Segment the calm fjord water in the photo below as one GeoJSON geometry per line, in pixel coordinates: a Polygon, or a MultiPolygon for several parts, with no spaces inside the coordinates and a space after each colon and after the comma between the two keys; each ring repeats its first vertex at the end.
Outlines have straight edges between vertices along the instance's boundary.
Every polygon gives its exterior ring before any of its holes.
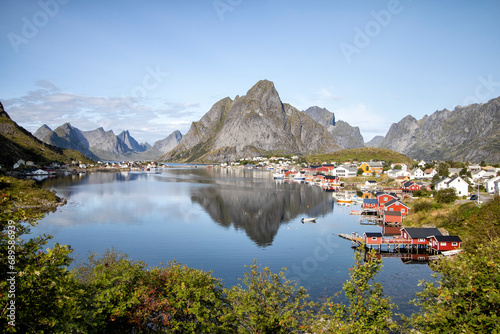
{"type": "MultiPolygon", "coordinates": [[[[43,186],[54,190],[69,201],[67,205],[46,216],[34,230],[35,234],[49,234],[55,236],[51,243],[69,244],[74,248],[73,257],[83,260],[90,251],[102,252],[112,247],[129,255],[131,259],[143,261],[153,267],[174,259],[191,267],[213,272],[213,276],[222,279],[226,288],[237,284],[245,271],[244,265],[253,264],[253,259],[277,272],[284,267],[289,268],[285,276],[298,280],[315,299],[340,291],[347,278],[354,254],[350,242],[333,235],[339,233],[380,231],[380,227],[359,225],[359,216],[348,215],[354,207],[337,206],[330,194],[315,186],[274,181],[268,171],[192,168],[168,168],[150,172],[95,173],[44,181],[43,186]],[[317,217],[317,223],[300,223],[303,217],[317,217]]],[[[383,271],[376,278],[383,283],[385,292],[400,306],[400,312],[408,313],[414,309],[406,304],[414,297],[419,279],[430,279],[431,271],[428,266],[403,264],[399,258],[385,258],[383,271]]]]}

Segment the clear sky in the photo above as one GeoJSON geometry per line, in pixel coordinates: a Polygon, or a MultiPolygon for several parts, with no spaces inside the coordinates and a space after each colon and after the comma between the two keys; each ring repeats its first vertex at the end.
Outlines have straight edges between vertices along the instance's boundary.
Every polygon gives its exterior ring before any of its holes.
{"type": "Polygon", "coordinates": [[[438,110],[473,103],[483,103],[500,94],[500,1],[427,0],[351,1],[327,0],[302,1],[224,0],[150,0],[146,1],[60,0],[3,0],[0,5],[0,99],[11,118],[34,133],[43,123],[54,129],[67,121],[82,130],[92,130],[100,126],[117,133],[127,129],[138,141],[152,144],[178,129],[185,135],[192,121],[197,121],[221,98],[245,94],[258,80],[267,79],[273,81],[283,101],[303,110],[314,105],[327,108],[339,119],[359,127],[366,141],[379,134],[385,135],[391,124],[410,114],[419,119],[438,110]]]}

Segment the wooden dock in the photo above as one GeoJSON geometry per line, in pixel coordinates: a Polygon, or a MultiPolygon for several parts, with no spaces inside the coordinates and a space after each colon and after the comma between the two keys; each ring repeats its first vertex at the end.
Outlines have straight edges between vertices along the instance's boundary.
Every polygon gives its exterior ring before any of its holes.
{"type": "Polygon", "coordinates": [[[364,243],[364,241],[362,237],[355,233],[350,233],[352,234],[338,234],[339,237],[352,241],[352,242],[357,244],[360,245],[364,243]]]}

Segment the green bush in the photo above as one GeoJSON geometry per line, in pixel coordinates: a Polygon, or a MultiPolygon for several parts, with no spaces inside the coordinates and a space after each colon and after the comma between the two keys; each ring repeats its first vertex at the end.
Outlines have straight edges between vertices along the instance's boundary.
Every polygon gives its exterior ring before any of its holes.
{"type": "Polygon", "coordinates": [[[447,204],[452,203],[457,200],[457,197],[455,189],[451,188],[446,188],[448,189],[443,189],[436,192],[435,197],[436,201],[439,203],[447,204]]]}

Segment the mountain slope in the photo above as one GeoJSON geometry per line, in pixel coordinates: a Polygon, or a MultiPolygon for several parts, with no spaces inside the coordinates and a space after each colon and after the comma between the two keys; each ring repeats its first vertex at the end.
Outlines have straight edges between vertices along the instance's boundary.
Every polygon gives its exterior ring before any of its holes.
{"type": "Polygon", "coordinates": [[[157,141],[154,143],[152,148],[164,154],[168,153],[170,151],[180,143],[183,137],[180,131],[176,130],[171,134],[164,139],[162,140],[157,141]]]}
{"type": "Polygon", "coordinates": [[[407,116],[399,122],[392,125],[380,147],[395,150],[415,159],[435,160],[453,160],[479,162],[483,160],[491,163],[500,162],[500,130],[498,126],[500,118],[500,97],[483,104],[475,104],[463,107],[459,106],[452,111],[446,109],[436,112],[417,121],[413,116],[407,116]]]}
{"type": "Polygon", "coordinates": [[[303,112],[309,115],[317,122],[326,128],[340,147],[344,149],[347,149],[364,147],[364,141],[360,131],[359,127],[353,127],[346,122],[342,121],[335,121],[335,115],[326,109],[313,106],[304,111],[303,112]]]}
{"type": "Polygon", "coordinates": [[[264,79],[257,83],[243,96],[238,96],[232,101],[228,96],[218,102],[197,122],[192,123],[191,127],[178,146],[164,156],[165,159],[191,162],[198,161],[223,161],[275,152],[286,153],[321,153],[332,152],[340,148],[327,131],[309,116],[290,105],[282,103],[273,83],[264,79]]]}
{"type": "Polygon", "coordinates": [[[149,147],[147,145],[139,144],[130,134],[128,130],[124,131],[122,131],[117,137],[122,140],[127,147],[131,150],[137,152],[142,152],[146,151],[149,147]]]}
{"type": "Polygon", "coordinates": [[[0,102],[0,163],[9,168],[20,159],[27,161],[29,160],[42,165],[51,162],[71,162],[72,160],[90,162],[90,160],[86,159],[81,153],[74,150],[65,150],[45,143],[36,138],[29,132],[15,123],[5,111],[2,104],[0,102]]]}

